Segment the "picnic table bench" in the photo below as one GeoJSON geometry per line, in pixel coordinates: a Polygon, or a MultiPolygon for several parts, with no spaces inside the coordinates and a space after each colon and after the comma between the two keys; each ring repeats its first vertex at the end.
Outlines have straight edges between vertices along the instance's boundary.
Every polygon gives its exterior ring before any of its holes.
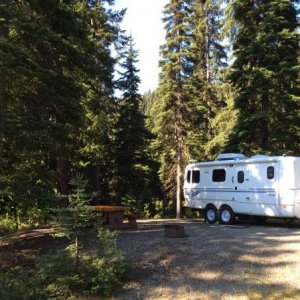
{"type": "Polygon", "coordinates": [[[106,228],[115,230],[116,229],[122,229],[133,228],[137,227],[136,219],[135,216],[131,215],[125,212],[130,212],[130,207],[125,206],[103,205],[98,205],[96,206],[91,206],[92,211],[96,213],[102,213],[103,215],[103,227],[106,228]],[[124,218],[126,218],[128,222],[124,222],[124,218]]]}

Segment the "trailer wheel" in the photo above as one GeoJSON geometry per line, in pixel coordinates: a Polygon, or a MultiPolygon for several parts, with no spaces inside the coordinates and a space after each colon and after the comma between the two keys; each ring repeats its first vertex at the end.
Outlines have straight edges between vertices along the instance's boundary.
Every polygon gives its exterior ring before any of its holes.
{"type": "Polygon", "coordinates": [[[205,215],[205,221],[209,223],[210,224],[212,224],[216,222],[218,218],[218,216],[217,209],[212,205],[208,205],[210,206],[207,206],[204,213],[205,215]]]}
{"type": "Polygon", "coordinates": [[[235,214],[231,208],[232,207],[226,206],[222,206],[220,210],[219,217],[220,217],[220,221],[221,223],[226,225],[231,224],[234,222],[235,218],[235,214]]]}

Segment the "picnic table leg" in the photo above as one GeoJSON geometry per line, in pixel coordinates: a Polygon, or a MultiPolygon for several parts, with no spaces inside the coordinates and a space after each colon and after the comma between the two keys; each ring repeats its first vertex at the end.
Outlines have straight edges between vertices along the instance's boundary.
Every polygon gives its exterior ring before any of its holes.
{"type": "Polygon", "coordinates": [[[135,226],[137,225],[136,218],[136,217],[132,215],[128,215],[128,221],[130,225],[135,226]]]}
{"type": "Polygon", "coordinates": [[[109,212],[107,213],[108,219],[108,224],[109,228],[114,229],[118,229],[123,222],[124,218],[124,212],[122,211],[117,211],[113,212],[109,212]]]}

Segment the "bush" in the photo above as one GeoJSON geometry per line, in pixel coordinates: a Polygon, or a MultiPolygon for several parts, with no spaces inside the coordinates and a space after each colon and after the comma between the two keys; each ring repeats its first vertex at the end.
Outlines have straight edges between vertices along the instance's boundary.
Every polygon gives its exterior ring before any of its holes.
{"type": "Polygon", "coordinates": [[[41,300],[46,299],[65,299],[74,296],[84,296],[88,295],[107,296],[111,295],[117,288],[121,286],[127,266],[120,251],[116,247],[116,234],[107,230],[100,229],[98,233],[98,246],[96,252],[89,254],[83,254],[77,262],[74,256],[74,244],[65,249],[53,254],[42,255],[38,258],[33,269],[28,269],[20,267],[12,269],[4,275],[0,274],[0,299],[21,299],[26,300],[37,299],[41,300]]]}
{"type": "Polygon", "coordinates": [[[17,230],[16,227],[15,220],[7,214],[5,216],[1,216],[0,219],[0,236],[2,236],[16,231],[17,230]]]}
{"type": "Polygon", "coordinates": [[[130,212],[135,215],[140,216],[142,213],[142,205],[141,207],[142,201],[137,199],[134,197],[130,195],[127,194],[121,198],[121,205],[122,205],[130,207],[130,212]]]}
{"type": "Polygon", "coordinates": [[[11,300],[19,299],[22,300],[33,300],[40,299],[38,300],[48,299],[44,296],[42,296],[41,289],[35,281],[35,274],[34,270],[30,270],[22,267],[14,267],[4,273],[0,273],[0,299],[11,300]]]}
{"type": "Polygon", "coordinates": [[[36,263],[38,277],[42,280],[41,284],[50,296],[57,298],[80,294],[81,295],[100,295],[107,296],[111,294],[116,288],[121,286],[122,279],[126,269],[126,264],[121,253],[117,248],[116,243],[116,234],[104,229],[100,229],[98,235],[98,249],[97,253],[91,254],[86,254],[81,256],[79,261],[76,265],[74,255],[74,244],[57,254],[51,255],[44,255],[36,263]]]}
{"type": "Polygon", "coordinates": [[[175,213],[175,209],[174,202],[172,201],[166,201],[155,198],[154,198],[149,201],[149,202],[144,204],[143,214],[145,218],[151,218],[158,219],[163,218],[174,217],[175,213]]]}

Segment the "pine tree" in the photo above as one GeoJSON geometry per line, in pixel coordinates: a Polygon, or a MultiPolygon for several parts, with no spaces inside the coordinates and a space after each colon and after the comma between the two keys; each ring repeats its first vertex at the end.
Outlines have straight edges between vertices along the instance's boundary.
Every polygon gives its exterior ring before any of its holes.
{"type": "Polygon", "coordinates": [[[236,108],[234,108],[234,98],[235,94],[233,88],[228,80],[219,87],[218,92],[218,96],[225,101],[226,105],[218,110],[216,114],[211,123],[211,129],[213,133],[213,137],[206,145],[206,151],[208,159],[212,160],[216,158],[218,154],[222,153],[228,144],[230,137],[234,130],[237,122],[238,116],[238,112],[236,108]]]}
{"type": "Polygon", "coordinates": [[[187,134],[187,122],[188,118],[187,109],[187,98],[184,89],[184,85],[188,76],[190,75],[190,61],[188,55],[188,48],[190,44],[190,29],[189,25],[186,21],[190,14],[190,1],[176,0],[166,5],[164,12],[165,16],[164,18],[166,31],[166,42],[161,51],[161,64],[162,70],[160,76],[160,81],[157,96],[158,100],[155,104],[154,109],[156,116],[154,131],[157,137],[155,144],[161,164],[160,175],[165,190],[170,199],[176,195],[176,216],[178,219],[181,215],[181,182],[184,165],[186,161],[187,148],[185,142],[185,138],[187,134]]]}
{"type": "Polygon", "coordinates": [[[113,181],[114,171],[113,163],[114,159],[114,143],[113,139],[114,133],[114,128],[117,117],[117,107],[114,95],[115,84],[113,76],[116,63],[116,59],[112,57],[111,49],[113,46],[117,47],[121,39],[120,36],[119,22],[122,20],[125,10],[113,12],[109,9],[107,11],[99,1],[89,1],[89,5],[81,5],[80,10],[86,18],[86,22],[90,24],[90,28],[89,39],[97,46],[96,59],[96,67],[97,71],[94,77],[90,79],[89,85],[86,85],[86,96],[83,100],[83,104],[85,115],[84,123],[80,138],[81,145],[80,154],[78,158],[79,165],[85,172],[93,189],[98,192],[97,198],[101,200],[106,200],[110,198],[111,190],[111,182],[113,181]]]}
{"type": "Polygon", "coordinates": [[[233,43],[233,48],[235,59],[232,66],[231,80],[237,91],[237,95],[235,99],[235,106],[239,111],[239,119],[229,146],[228,150],[238,150],[246,154],[259,152],[277,154],[291,151],[299,153],[299,126],[300,122],[299,115],[300,102],[299,69],[299,33],[297,29],[296,9],[294,5],[296,1],[285,0],[263,1],[242,1],[236,0],[231,3],[235,32],[233,43]]]}
{"type": "Polygon", "coordinates": [[[151,114],[152,109],[156,100],[157,100],[156,90],[152,91],[150,90],[143,94],[143,114],[148,117],[152,117],[151,114]]]}
{"type": "Polygon", "coordinates": [[[140,80],[138,74],[139,70],[136,67],[138,53],[134,48],[134,43],[132,37],[127,37],[124,46],[120,54],[120,67],[118,83],[118,87],[121,93],[120,98],[118,102],[119,106],[119,110],[118,119],[115,126],[115,156],[116,180],[115,187],[118,197],[123,197],[128,195],[140,200],[143,192],[145,192],[145,184],[149,168],[148,164],[149,160],[146,149],[150,135],[145,125],[145,116],[141,113],[142,105],[142,98],[138,91],[140,80]]]}
{"type": "Polygon", "coordinates": [[[77,173],[74,179],[69,180],[72,187],[71,193],[68,196],[68,207],[62,208],[58,210],[58,221],[60,225],[58,236],[65,236],[69,238],[74,240],[74,254],[76,265],[78,265],[80,257],[81,240],[86,233],[86,230],[91,227],[94,217],[93,213],[90,208],[88,196],[86,193],[86,190],[88,182],[82,174],[77,173]]]}
{"type": "Polygon", "coordinates": [[[214,0],[202,1],[196,0],[192,1],[172,1],[166,6],[165,17],[167,33],[165,45],[162,49],[162,70],[160,84],[157,93],[157,101],[155,105],[156,118],[154,131],[158,137],[156,145],[162,154],[160,158],[161,164],[161,178],[169,195],[177,194],[177,216],[179,216],[180,191],[183,168],[189,157],[203,158],[208,155],[206,148],[207,143],[213,138],[212,123],[214,117],[218,110],[225,103],[220,98],[220,86],[223,82],[222,71],[225,66],[226,55],[224,48],[221,44],[221,13],[219,1],[214,0]]]}
{"type": "Polygon", "coordinates": [[[192,62],[193,70],[191,75],[186,85],[186,89],[189,96],[190,120],[189,140],[188,138],[190,156],[199,159],[205,159],[210,154],[206,144],[214,137],[215,133],[213,132],[212,123],[220,108],[224,106],[225,102],[221,97],[221,92],[224,79],[224,69],[226,66],[226,57],[225,48],[222,44],[222,18],[223,14],[218,0],[195,0],[191,8],[192,12],[191,19],[192,29],[192,42],[189,50],[192,62]]]}
{"type": "MultiPolygon", "coordinates": [[[[100,110],[106,118],[111,113],[103,109],[105,100],[112,92],[113,60],[110,54],[110,46],[118,31],[113,23],[119,19],[101,8],[91,10],[91,4],[86,1],[23,1],[8,1],[0,6],[1,16],[1,31],[0,48],[0,66],[6,72],[1,74],[1,93],[1,126],[1,161],[0,189],[4,190],[5,208],[17,216],[20,212],[26,216],[32,207],[40,209],[52,203],[49,199],[54,196],[67,194],[69,189],[69,175],[72,170],[90,162],[82,162],[78,154],[82,150],[83,132],[86,124],[93,126],[87,120],[91,111],[94,117],[100,110]],[[97,98],[99,102],[87,100],[97,98]]],[[[102,142],[97,139],[97,147],[102,142]]]]}

